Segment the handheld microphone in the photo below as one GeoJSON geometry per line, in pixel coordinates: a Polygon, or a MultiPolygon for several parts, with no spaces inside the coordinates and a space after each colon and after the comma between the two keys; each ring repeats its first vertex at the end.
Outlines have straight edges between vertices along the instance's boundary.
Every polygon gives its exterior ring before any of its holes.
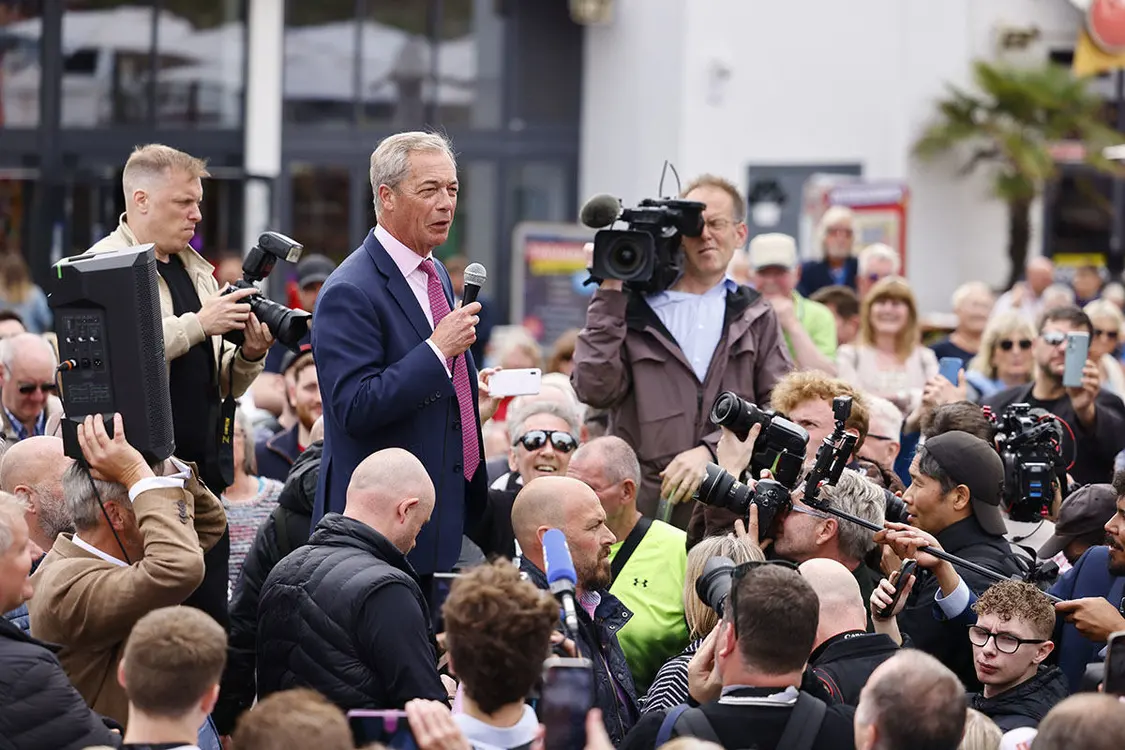
{"type": "Polygon", "coordinates": [[[580,221],[586,226],[593,228],[601,228],[612,224],[621,213],[621,203],[619,199],[613,196],[604,193],[595,195],[584,204],[580,212],[580,221]]]}
{"type": "Polygon", "coordinates": [[[462,305],[467,306],[476,300],[480,290],[487,278],[487,273],[485,267],[479,263],[471,263],[465,268],[464,275],[464,288],[462,298],[462,305]]]}
{"type": "Polygon", "coordinates": [[[577,581],[576,573],[564,534],[559,529],[548,529],[543,536],[543,546],[547,580],[550,592],[562,603],[564,622],[572,637],[576,637],[578,632],[578,623],[575,605],[575,596],[577,581]]]}

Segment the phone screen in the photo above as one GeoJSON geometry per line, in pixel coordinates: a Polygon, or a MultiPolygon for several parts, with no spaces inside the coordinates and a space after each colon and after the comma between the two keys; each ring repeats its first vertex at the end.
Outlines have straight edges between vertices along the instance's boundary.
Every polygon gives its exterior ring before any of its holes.
{"type": "Polygon", "coordinates": [[[539,717],[545,726],[545,750],[579,750],[586,746],[585,717],[593,705],[593,673],[589,662],[585,660],[566,659],[557,661],[566,663],[553,664],[547,668],[538,706],[539,717]]]}
{"type": "Polygon", "coordinates": [[[356,710],[348,712],[348,721],[357,747],[373,743],[379,743],[393,750],[419,750],[417,746],[404,711],[377,711],[356,710]]]}
{"type": "Polygon", "coordinates": [[[1105,667],[1104,686],[1105,693],[1121,696],[1125,696],[1125,631],[1120,631],[1110,636],[1105,667]]]}

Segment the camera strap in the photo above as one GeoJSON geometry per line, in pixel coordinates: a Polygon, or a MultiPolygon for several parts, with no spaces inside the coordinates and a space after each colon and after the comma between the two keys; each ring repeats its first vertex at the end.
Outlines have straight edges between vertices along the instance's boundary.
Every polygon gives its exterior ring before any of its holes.
{"type": "Polygon", "coordinates": [[[651,526],[652,520],[643,516],[637,523],[627,537],[611,563],[611,581],[615,581],[646,534],[651,526]]]}

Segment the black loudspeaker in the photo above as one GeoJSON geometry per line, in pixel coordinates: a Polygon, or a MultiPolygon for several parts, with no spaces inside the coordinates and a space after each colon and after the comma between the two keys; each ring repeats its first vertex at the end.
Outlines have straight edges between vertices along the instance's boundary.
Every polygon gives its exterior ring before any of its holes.
{"type": "Polygon", "coordinates": [[[77,425],[91,413],[111,416],[115,411],[121,414],[127,439],[151,464],[169,458],[175,449],[168,374],[165,361],[161,313],[153,244],[109,252],[87,253],[61,260],[54,268],[56,276],[49,296],[61,364],[61,394],[66,416],[62,423],[65,454],[79,461],[83,460],[77,437],[77,425]]]}

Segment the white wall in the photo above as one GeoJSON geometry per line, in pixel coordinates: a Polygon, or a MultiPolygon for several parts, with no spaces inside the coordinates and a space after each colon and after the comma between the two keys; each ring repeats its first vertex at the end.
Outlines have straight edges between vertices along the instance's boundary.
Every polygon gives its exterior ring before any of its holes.
{"type": "Polygon", "coordinates": [[[912,189],[907,256],[908,270],[925,310],[945,310],[955,285],[972,278],[1000,284],[1007,273],[1004,207],[990,198],[984,175],[966,180],[955,175],[955,163],[922,165],[909,152],[947,82],[968,85],[972,58],[994,56],[996,24],[1039,27],[1045,40],[1028,54],[1041,59],[1048,47],[1072,44],[1081,18],[1067,0],[802,0],[617,0],[614,25],[587,30],[580,200],[596,192],[611,192],[630,202],[654,194],[662,159],[674,161],[684,179],[705,171],[723,175],[745,189],[748,163],[860,162],[867,177],[907,180],[912,189]],[[715,83],[716,68],[729,70],[725,83],[715,83]]]}

